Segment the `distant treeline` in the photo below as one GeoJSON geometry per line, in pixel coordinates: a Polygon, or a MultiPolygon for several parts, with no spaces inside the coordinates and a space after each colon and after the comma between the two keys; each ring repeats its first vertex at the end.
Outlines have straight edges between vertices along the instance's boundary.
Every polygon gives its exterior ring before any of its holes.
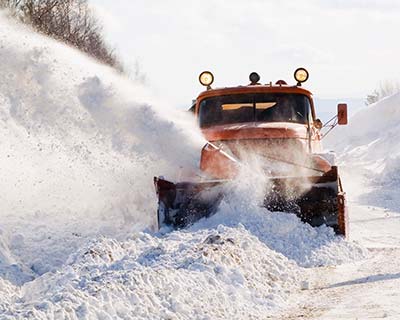
{"type": "Polygon", "coordinates": [[[87,0],[0,0],[0,8],[8,8],[12,16],[22,22],[30,25],[39,32],[71,45],[77,48],[100,61],[122,72],[124,67],[117,57],[113,49],[108,46],[105,41],[102,32],[102,24],[97,20],[89,6],[87,0]]]}
{"type": "Polygon", "coordinates": [[[389,80],[385,80],[387,81],[380,82],[379,87],[366,97],[365,104],[368,105],[375,103],[383,99],[384,98],[400,92],[400,83],[396,81],[389,80]]]}

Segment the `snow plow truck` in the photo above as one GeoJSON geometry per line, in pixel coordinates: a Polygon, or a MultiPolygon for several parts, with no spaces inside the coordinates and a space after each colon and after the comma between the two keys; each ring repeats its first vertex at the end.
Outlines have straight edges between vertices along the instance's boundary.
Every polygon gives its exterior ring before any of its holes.
{"type": "Polygon", "coordinates": [[[343,189],[337,167],[334,162],[334,154],[324,152],[321,143],[322,138],[336,126],[347,124],[347,104],[339,104],[336,115],[324,125],[317,117],[311,92],[301,86],[309,77],[308,70],[299,67],[294,74],[296,85],[289,85],[283,80],[279,80],[275,83],[260,84],[260,75],[254,72],[250,74],[250,84],[241,86],[211,89],[214,79],[213,73],[206,71],[201,73],[198,80],[207,89],[200,93],[190,109],[196,117],[202,133],[207,141],[201,152],[200,164],[201,176],[187,181],[179,182],[168,181],[161,176],[153,178],[158,198],[158,227],[170,226],[175,229],[187,227],[200,219],[210,216],[216,212],[221,201],[225,195],[224,185],[237,177],[243,164],[251,156],[257,156],[265,168],[269,186],[266,190],[262,205],[272,212],[288,212],[296,214],[301,220],[315,227],[324,224],[333,228],[337,235],[348,236],[348,223],[345,193],[343,189]]]}

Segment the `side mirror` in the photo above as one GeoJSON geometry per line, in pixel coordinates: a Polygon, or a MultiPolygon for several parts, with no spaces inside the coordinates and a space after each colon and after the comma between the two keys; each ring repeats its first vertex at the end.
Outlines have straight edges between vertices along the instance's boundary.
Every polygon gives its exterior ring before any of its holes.
{"type": "Polygon", "coordinates": [[[314,124],[315,128],[320,129],[323,127],[323,124],[321,120],[320,119],[316,119],[314,122],[314,124]]]}
{"type": "Polygon", "coordinates": [[[347,104],[338,104],[338,114],[337,112],[338,124],[341,125],[347,125],[348,123],[347,108],[347,104]]]}

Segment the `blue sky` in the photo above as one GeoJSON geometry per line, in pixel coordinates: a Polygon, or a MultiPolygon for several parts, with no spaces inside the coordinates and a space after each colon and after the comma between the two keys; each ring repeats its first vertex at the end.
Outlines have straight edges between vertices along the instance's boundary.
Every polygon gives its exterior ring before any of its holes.
{"type": "Polygon", "coordinates": [[[215,74],[215,86],[223,86],[247,84],[249,72],[258,71],[264,83],[281,79],[293,83],[292,75],[295,67],[304,66],[310,70],[310,80],[306,85],[316,96],[324,98],[339,98],[350,97],[363,98],[384,80],[399,80],[400,70],[400,44],[397,33],[400,28],[400,1],[384,0],[324,0],[282,1],[262,0],[211,0],[207,1],[189,0],[117,0],[90,0],[103,22],[108,39],[117,49],[122,58],[132,70],[137,64],[146,77],[146,82],[158,96],[175,105],[187,105],[202,89],[197,80],[199,72],[207,68],[215,74]]]}

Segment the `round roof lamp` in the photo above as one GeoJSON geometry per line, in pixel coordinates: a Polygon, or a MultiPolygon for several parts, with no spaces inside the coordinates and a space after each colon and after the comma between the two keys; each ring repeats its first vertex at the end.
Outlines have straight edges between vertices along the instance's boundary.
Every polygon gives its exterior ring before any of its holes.
{"type": "Polygon", "coordinates": [[[300,86],[301,86],[302,83],[307,81],[309,77],[309,75],[308,71],[304,68],[299,68],[295,70],[294,77],[297,82],[297,85],[300,86]]]}
{"type": "Polygon", "coordinates": [[[260,79],[260,77],[258,73],[254,72],[253,72],[249,75],[250,85],[255,85],[259,83],[260,79]]]}
{"type": "Polygon", "coordinates": [[[214,77],[212,73],[208,71],[203,71],[199,76],[199,80],[202,85],[207,87],[207,89],[210,89],[211,87],[211,85],[214,81],[214,77]]]}

